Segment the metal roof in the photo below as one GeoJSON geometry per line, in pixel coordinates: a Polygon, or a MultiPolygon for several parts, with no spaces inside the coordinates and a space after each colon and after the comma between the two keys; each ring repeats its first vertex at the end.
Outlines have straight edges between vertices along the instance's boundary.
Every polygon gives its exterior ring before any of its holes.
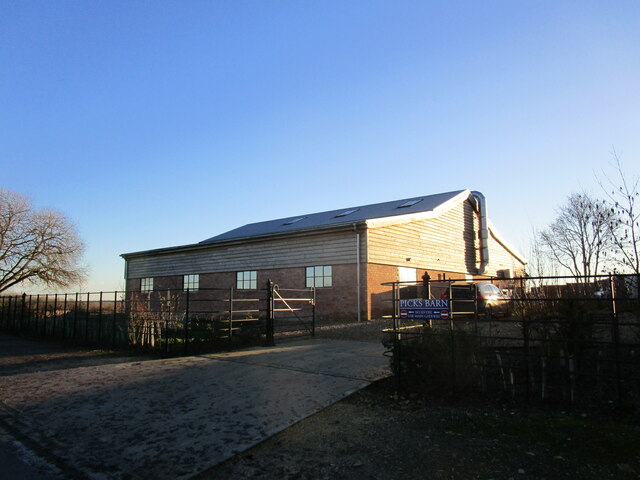
{"type": "Polygon", "coordinates": [[[380,218],[431,211],[467,190],[455,191],[368,205],[344,208],[330,211],[308,214],[249,224],[229,231],[202,241],[199,244],[213,243],[230,240],[247,238],[331,227],[362,222],[371,219],[380,218]]]}

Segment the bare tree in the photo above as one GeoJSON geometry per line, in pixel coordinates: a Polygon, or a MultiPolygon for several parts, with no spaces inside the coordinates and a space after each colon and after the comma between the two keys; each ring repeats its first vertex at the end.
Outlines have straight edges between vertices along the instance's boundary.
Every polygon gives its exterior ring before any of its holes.
{"type": "Polygon", "coordinates": [[[547,229],[540,232],[539,238],[542,246],[557,263],[568,270],[578,281],[582,281],[582,277],[601,273],[602,269],[610,264],[614,242],[613,235],[616,230],[616,213],[599,201],[584,193],[574,193],[569,196],[566,204],[559,208],[558,217],[547,229]]]}
{"type": "Polygon", "coordinates": [[[617,218],[612,230],[612,236],[616,251],[617,260],[625,270],[630,270],[634,273],[640,274],[640,210],[636,205],[639,196],[640,176],[629,176],[624,169],[615,149],[612,153],[614,160],[613,166],[616,175],[614,180],[603,173],[606,182],[599,179],[598,181],[607,199],[608,206],[617,218]]]}
{"type": "Polygon", "coordinates": [[[86,274],[79,264],[84,247],[73,224],[59,212],[45,209],[34,209],[27,198],[19,194],[0,188],[0,292],[26,281],[45,284],[49,286],[66,286],[79,283],[86,274]]]}
{"type": "Polygon", "coordinates": [[[534,228],[531,230],[527,269],[527,277],[542,277],[555,276],[559,275],[557,263],[553,262],[540,240],[542,232],[534,228]]]}

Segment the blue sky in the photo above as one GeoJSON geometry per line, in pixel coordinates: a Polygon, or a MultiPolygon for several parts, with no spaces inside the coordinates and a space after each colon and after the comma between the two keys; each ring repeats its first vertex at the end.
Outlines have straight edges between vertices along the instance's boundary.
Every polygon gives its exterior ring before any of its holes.
{"type": "Polygon", "coordinates": [[[610,2],[240,1],[5,1],[0,3],[0,186],[28,195],[37,206],[57,207],[75,222],[87,246],[85,260],[91,272],[85,289],[108,290],[122,287],[123,265],[120,253],[196,242],[250,222],[467,188],[484,192],[490,216],[503,235],[526,253],[531,229],[546,226],[568,194],[581,189],[597,192],[595,174],[608,167],[614,146],[628,169],[638,173],[640,153],[640,2],[610,2]]]}

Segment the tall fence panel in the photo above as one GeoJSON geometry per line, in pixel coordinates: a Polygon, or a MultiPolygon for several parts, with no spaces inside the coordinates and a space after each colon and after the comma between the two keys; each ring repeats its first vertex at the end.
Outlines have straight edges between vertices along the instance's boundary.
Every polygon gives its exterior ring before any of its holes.
{"type": "Polygon", "coordinates": [[[76,343],[96,345],[111,348],[121,347],[128,344],[127,337],[128,321],[125,312],[125,302],[123,292],[97,292],[99,293],[48,294],[9,296],[0,296],[0,329],[7,331],[20,332],[39,337],[44,337],[72,341],[76,343]]]}
{"type": "Polygon", "coordinates": [[[281,289],[269,282],[265,288],[249,290],[229,288],[201,288],[194,290],[174,289],[146,291],[70,293],[5,296],[0,296],[0,330],[22,333],[37,337],[58,339],[77,344],[113,348],[131,347],[167,355],[184,355],[234,349],[252,345],[273,344],[275,338],[282,339],[297,334],[313,334],[315,326],[315,289],[281,289]]]}
{"type": "Polygon", "coordinates": [[[446,299],[448,303],[446,315],[426,320],[417,317],[416,311],[408,311],[401,292],[407,282],[389,284],[394,292],[393,327],[385,332],[386,341],[393,351],[395,372],[404,386],[425,381],[430,383],[430,387],[451,390],[478,390],[486,393],[531,401],[552,401],[624,405],[640,405],[640,299],[638,295],[638,277],[633,275],[609,275],[584,278],[554,277],[502,279],[484,279],[471,282],[455,279],[423,285],[416,282],[414,286],[429,287],[415,290],[425,292],[417,298],[446,299]],[[482,292],[495,292],[485,285],[494,285],[500,293],[492,298],[482,292]]]}

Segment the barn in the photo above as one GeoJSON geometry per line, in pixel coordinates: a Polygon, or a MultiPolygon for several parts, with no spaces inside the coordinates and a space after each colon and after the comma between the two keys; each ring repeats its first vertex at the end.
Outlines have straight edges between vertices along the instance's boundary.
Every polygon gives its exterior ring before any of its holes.
{"type": "Polygon", "coordinates": [[[125,261],[126,288],[128,292],[147,292],[166,289],[187,289],[204,292],[208,288],[233,288],[241,290],[262,289],[269,279],[288,288],[316,287],[317,310],[320,316],[338,319],[373,319],[388,313],[389,287],[383,286],[384,282],[418,280],[427,272],[433,280],[445,278],[511,277],[522,273],[527,260],[500,235],[487,216],[487,201],[478,191],[461,190],[248,224],[193,244],[122,254],[125,261]]]}

